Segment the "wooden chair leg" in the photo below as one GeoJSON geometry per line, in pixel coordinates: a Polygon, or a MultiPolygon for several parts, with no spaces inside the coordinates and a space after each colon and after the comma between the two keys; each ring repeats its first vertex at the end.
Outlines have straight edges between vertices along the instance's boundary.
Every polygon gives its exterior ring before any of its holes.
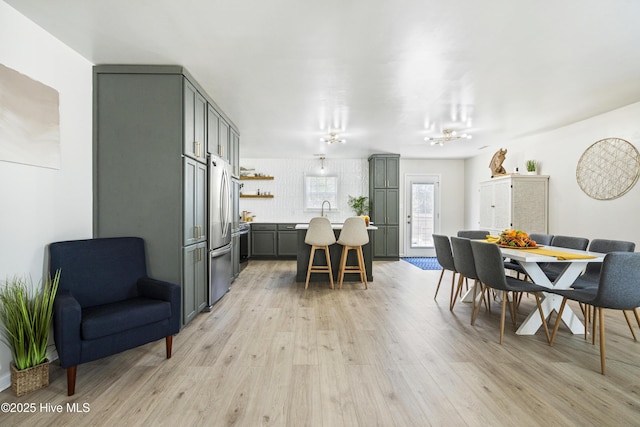
{"type": "Polygon", "coordinates": [[[456,303],[458,295],[461,294],[463,283],[463,282],[466,278],[460,274],[459,275],[458,284],[456,288],[455,289],[455,294],[454,291],[454,286],[452,281],[452,292],[450,298],[450,311],[452,311],[456,303]]]}
{"type": "Polygon", "coordinates": [[[626,310],[623,310],[623,312],[625,319],[633,337],[634,341],[637,341],[637,338],[634,330],[630,320],[628,314],[626,310]]]}
{"type": "MultiPolygon", "coordinates": [[[[587,340],[590,316],[590,312],[591,310],[589,305],[584,305],[583,312],[585,321],[585,326],[584,339],[587,340]]],[[[580,306],[583,307],[582,303],[580,306]]]]}
{"type": "Polygon", "coordinates": [[[600,309],[597,307],[592,307],[593,314],[592,321],[592,345],[595,345],[596,335],[597,316],[600,309]]]}
{"type": "Polygon", "coordinates": [[[67,376],[67,380],[68,396],[70,396],[74,395],[75,391],[75,387],[77,370],[77,365],[70,367],[66,369],[67,376]]]}
{"type": "Polygon", "coordinates": [[[638,309],[639,308],[634,308],[633,312],[639,327],[640,327],[640,313],[638,309]]]}
{"type": "Polygon", "coordinates": [[[456,274],[457,273],[453,272],[451,285],[450,304],[450,310],[452,310],[454,305],[455,305],[454,295],[455,287],[455,278],[456,274]]]}
{"type": "Polygon", "coordinates": [[[599,315],[600,345],[601,371],[602,374],[605,375],[606,366],[605,365],[605,355],[606,351],[605,346],[605,335],[604,314],[604,310],[601,306],[600,308],[598,308],[599,315]]]}
{"type": "Polygon", "coordinates": [[[562,320],[561,318],[567,301],[567,298],[563,298],[560,309],[556,318],[554,328],[548,345],[552,346],[559,328],[559,326],[562,320]]]}
{"type": "Polygon", "coordinates": [[[550,336],[547,323],[541,306],[540,297],[538,291],[533,294],[535,295],[537,307],[541,318],[543,327],[548,343],[550,342],[550,336]]]}
{"type": "Polygon", "coordinates": [[[437,295],[442,281],[445,270],[444,267],[441,271],[441,274],[438,283],[436,291],[434,297],[434,301],[437,297],[437,295]]]}
{"type": "Polygon", "coordinates": [[[173,337],[174,336],[170,335],[166,337],[166,358],[169,359],[171,358],[172,354],[172,341],[173,337]]]}
{"type": "Polygon", "coordinates": [[[505,314],[508,296],[508,292],[507,291],[503,291],[502,307],[500,325],[500,338],[499,343],[502,344],[503,342],[504,331],[505,321],[505,314]]]}

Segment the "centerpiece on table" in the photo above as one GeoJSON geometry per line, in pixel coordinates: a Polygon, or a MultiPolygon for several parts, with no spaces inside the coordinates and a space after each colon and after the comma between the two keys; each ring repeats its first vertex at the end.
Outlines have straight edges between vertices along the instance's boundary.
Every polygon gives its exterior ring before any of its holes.
{"type": "Polygon", "coordinates": [[[10,366],[11,376],[11,386],[18,397],[49,385],[49,362],[46,354],[53,313],[53,305],[57,290],[61,271],[57,271],[53,279],[49,278],[40,289],[33,290],[33,286],[28,286],[26,279],[18,277],[8,279],[0,290],[0,322],[2,322],[2,339],[11,349],[13,360],[10,366]]]}
{"type": "Polygon", "coordinates": [[[498,238],[497,242],[500,246],[517,248],[532,247],[536,247],[537,245],[535,240],[530,239],[529,235],[525,232],[520,230],[507,229],[502,231],[498,238]]]}

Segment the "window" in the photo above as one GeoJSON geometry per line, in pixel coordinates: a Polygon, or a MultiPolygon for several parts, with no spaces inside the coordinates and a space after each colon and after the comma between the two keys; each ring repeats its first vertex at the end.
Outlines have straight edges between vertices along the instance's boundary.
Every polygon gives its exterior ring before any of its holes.
{"type": "MultiPolygon", "coordinates": [[[[314,176],[308,175],[304,177],[304,210],[321,210],[324,201],[329,201],[332,210],[337,210],[338,200],[338,180],[337,176],[314,176]]],[[[324,209],[328,209],[326,205],[324,209]]]]}

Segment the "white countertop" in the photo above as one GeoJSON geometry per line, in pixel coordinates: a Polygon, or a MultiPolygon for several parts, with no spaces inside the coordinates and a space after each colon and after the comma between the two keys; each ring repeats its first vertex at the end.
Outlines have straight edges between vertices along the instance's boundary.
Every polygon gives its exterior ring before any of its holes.
{"type": "MultiPolygon", "coordinates": [[[[308,229],[309,225],[309,223],[299,223],[301,224],[296,224],[295,229],[300,230],[304,229],[308,229]]],[[[342,229],[343,227],[343,223],[331,223],[331,225],[334,230],[337,229],[342,229]]],[[[375,230],[379,229],[374,225],[370,225],[365,228],[368,230],[375,230]]]]}

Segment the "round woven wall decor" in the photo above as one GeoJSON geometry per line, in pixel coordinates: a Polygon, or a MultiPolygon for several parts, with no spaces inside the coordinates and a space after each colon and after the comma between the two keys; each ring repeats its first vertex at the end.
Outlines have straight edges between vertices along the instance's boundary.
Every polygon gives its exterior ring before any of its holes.
{"type": "Polygon", "coordinates": [[[585,150],[578,162],[576,173],[577,182],[584,193],[597,200],[610,200],[622,196],[634,186],[640,175],[640,153],[632,144],[625,140],[618,138],[608,138],[597,141],[585,150]]]}

